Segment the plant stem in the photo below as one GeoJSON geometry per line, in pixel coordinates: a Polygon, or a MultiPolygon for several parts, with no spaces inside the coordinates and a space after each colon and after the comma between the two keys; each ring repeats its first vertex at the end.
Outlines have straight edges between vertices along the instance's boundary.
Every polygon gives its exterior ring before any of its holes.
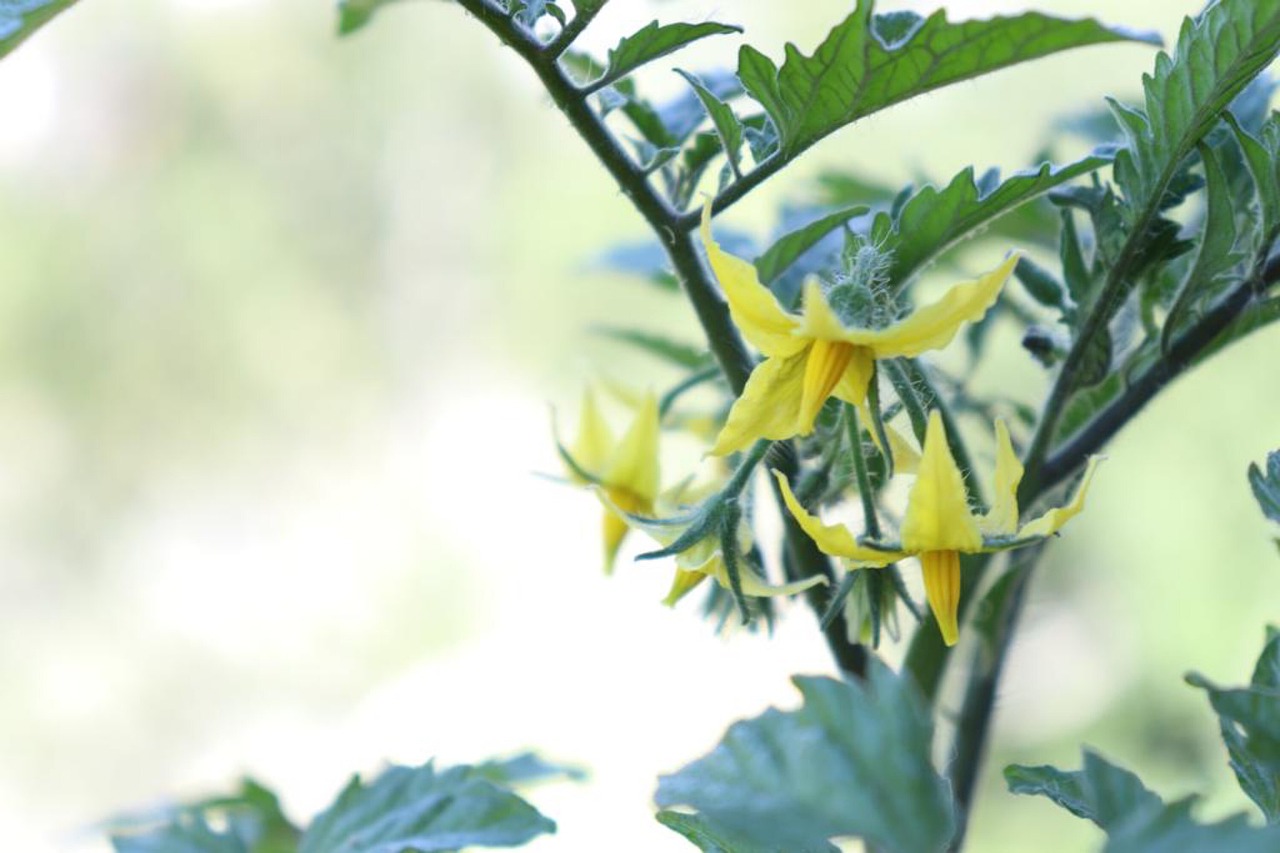
{"type": "MultiPolygon", "coordinates": [[[[556,60],[568,45],[564,31],[549,45],[542,45],[530,32],[513,24],[503,11],[488,0],[457,0],[461,5],[530,65],[554,103],[612,177],[661,242],[706,335],[712,353],[734,394],[740,394],[755,364],[730,318],[727,305],[702,263],[690,232],[698,223],[698,215],[677,213],[649,182],[646,172],[628,156],[583,95],[556,60]]],[[[834,575],[829,561],[783,507],[779,497],[778,504],[786,531],[786,568],[791,580],[821,575],[830,580],[834,575]]],[[[834,619],[823,633],[839,667],[851,676],[862,677],[866,672],[867,650],[848,641],[844,618],[834,619]]],[[[787,162],[779,157],[766,173],[764,163],[735,186],[739,188],[730,200],[721,199],[719,209],[723,209],[787,162]]],[[[773,452],[779,471],[792,480],[799,469],[794,450],[788,443],[774,443],[773,452]]],[[[805,597],[819,619],[825,611],[820,589],[812,588],[805,597]]]]}
{"type": "MultiPolygon", "coordinates": [[[[1174,341],[1162,358],[1086,426],[1048,456],[1029,455],[1027,468],[1036,463],[1034,479],[1024,477],[1018,494],[1020,506],[1030,505],[1075,471],[1125,425],[1165,385],[1195,363],[1200,356],[1211,349],[1218,336],[1251,305],[1256,303],[1280,277],[1280,258],[1267,259],[1274,246],[1274,238],[1257,253],[1253,273],[1174,341]]],[[[1044,544],[1024,551],[1008,575],[1008,591],[998,596],[999,584],[988,598],[1000,597],[986,655],[980,654],[969,683],[957,725],[951,779],[961,823],[950,849],[958,850],[963,840],[978,774],[983,760],[997,688],[1035,563],[1044,544]]],[[[1049,442],[1042,442],[1038,452],[1034,444],[1031,453],[1044,454],[1049,442]]],[[[1061,373],[1055,393],[1064,380],[1061,373]]]]}

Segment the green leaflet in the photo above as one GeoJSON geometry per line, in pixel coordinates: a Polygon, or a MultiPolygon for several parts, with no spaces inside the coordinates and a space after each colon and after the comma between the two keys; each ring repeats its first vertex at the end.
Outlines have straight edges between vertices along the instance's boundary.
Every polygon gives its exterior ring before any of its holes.
{"type": "Polygon", "coordinates": [[[1250,688],[1219,689],[1197,674],[1187,676],[1188,683],[1206,690],[1218,719],[1240,787],[1259,805],[1270,825],[1255,828],[1240,814],[1210,825],[1197,822],[1191,815],[1195,796],[1168,805],[1144,786],[1137,776],[1086,750],[1081,771],[1065,772],[1049,766],[1032,767],[1013,765],[1004,770],[1010,792],[1044,796],[1076,815],[1093,821],[1108,834],[1103,853],[1271,853],[1280,848],[1280,792],[1280,641],[1280,633],[1269,628],[1267,642],[1256,665],[1250,688]]]}
{"type": "Polygon", "coordinates": [[[285,818],[275,794],[252,780],[245,780],[237,794],[203,801],[156,814],[112,820],[112,843],[117,853],[337,853],[341,851],[377,851],[381,853],[434,853],[474,846],[495,847],[518,846],[540,834],[555,832],[555,824],[503,786],[560,775],[577,778],[578,771],[546,763],[531,754],[474,766],[458,766],[437,772],[432,763],[416,768],[391,766],[367,784],[356,776],[328,809],[316,817],[303,834],[285,818]]]}
{"type": "Polygon", "coordinates": [[[810,223],[786,234],[774,242],[755,262],[761,281],[767,285],[773,283],[805,253],[832,231],[854,217],[865,214],[870,209],[862,205],[856,205],[838,210],[821,217],[810,223]]]}
{"type": "Polygon", "coordinates": [[[835,27],[810,57],[789,43],[781,69],[756,49],[744,45],[739,54],[739,76],[748,92],[762,105],[777,127],[780,139],[779,155],[787,160],[840,127],[883,108],[931,90],[1021,62],[1078,46],[1117,41],[1159,42],[1155,36],[1106,26],[1093,20],[1065,20],[1037,13],[951,23],[941,10],[926,18],[907,11],[873,16],[873,0],[859,0],[853,13],[835,27]]]}
{"type": "Polygon", "coordinates": [[[623,38],[609,51],[603,74],[586,85],[587,91],[596,91],[615,82],[648,62],[674,52],[694,41],[713,35],[742,32],[739,27],[712,22],[695,24],[679,23],[661,25],[655,20],[631,35],[623,38]]]}
{"type": "Polygon", "coordinates": [[[823,847],[833,836],[862,836],[880,849],[899,851],[941,850],[954,831],[953,808],[945,782],[938,776],[930,760],[933,724],[910,684],[873,658],[866,682],[852,683],[813,677],[796,677],[794,681],[806,700],[800,709],[788,713],[772,709],[755,718],[734,724],[712,753],[661,779],[655,799],[661,807],[690,806],[716,826],[757,847],[791,850],[823,847]]]}
{"type": "Polygon", "coordinates": [[[821,846],[811,846],[803,849],[789,848],[785,849],[774,845],[761,845],[743,840],[730,831],[716,825],[701,815],[689,814],[668,810],[657,812],[656,818],[660,823],[678,833],[696,845],[705,853],[839,853],[839,848],[827,842],[822,842],[821,846]]]}
{"type": "Polygon", "coordinates": [[[521,798],[483,778],[472,767],[459,766],[436,773],[432,763],[416,768],[391,766],[366,785],[356,775],[329,809],[317,816],[302,838],[298,853],[331,853],[342,850],[375,850],[390,853],[431,853],[473,846],[500,847],[518,846],[539,835],[556,831],[554,824],[521,798]]]}
{"type": "Polygon", "coordinates": [[[348,35],[364,27],[381,8],[398,0],[337,0],[337,33],[341,36],[348,35]]]}
{"type": "Polygon", "coordinates": [[[1248,472],[1249,481],[1255,497],[1265,516],[1272,521],[1280,523],[1280,451],[1273,451],[1268,454],[1265,474],[1255,463],[1250,465],[1248,472]]]}
{"type": "Polygon", "coordinates": [[[0,57],[7,55],[34,32],[59,13],[74,4],[77,0],[0,0],[0,57]]]}
{"type": "Polygon", "coordinates": [[[889,278],[899,288],[948,248],[1000,216],[1066,182],[1095,170],[1111,162],[1111,153],[1100,149],[1074,162],[1055,167],[1047,161],[1034,171],[1018,172],[1001,181],[998,171],[991,170],[977,180],[972,166],[962,170],[942,190],[928,184],[916,191],[893,212],[878,213],[872,228],[872,240],[894,254],[889,278]]]}
{"type": "Polygon", "coordinates": [[[1234,97],[1280,53],[1280,4],[1251,0],[1223,0],[1210,4],[1200,16],[1185,20],[1172,58],[1163,52],[1157,56],[1154,74],[1144,76],[1145,113],[1111,102],[1129,144],[1116,156],[1115,177],[1131,207],[1139,212],[1134,222],[1145,222],[1160,204],[1181,163],[1215,124],[1234,97]]]}
{"type": "Polygon", "coordinates": [[[252,779],[241,780],[239,791],[232,795],[212,798],[186,806],[180,806],[149,815],[125,816],[111,820],[113,848],[120,853],[254,853],[295,853],[300,832],[285,816],[275,793],[252,779]],[[219,828],[215,830],[207,822],[216,817],[219,828]]]}
{"type": "Polygon", "coordinates": [[[222,830],[213,830],[201,815],[180,816],[168,825],[145,834],[114,836],[111,840],[113,850],[117,853],[253,853],[249,843],[240,837],[233,828],[222,830]]]}
{"type": "Polygon", "coordinates": [[[1248,255],[1239,248],[1236,207],[1220,157],[1208,146],[1200,145],[1200,154],[1205,171],[1207,201],[1201,239],[1196,259],[1182,285],[1165,321],[1162,333],[1162,345],[1166,350],[1176,334],[1199,318],[1218,298],[1241,282],[1248,271],[1242,266],[1248,255]]]}
{"type": "Polygon", "coordinates": [[[730,106],[709,90],[697,76],[677,68],[678,73],[688,82],[705,108],[719,138],[735,178],[741,178],[740,153],[744,138],[744,127],[730,106]]]}
{"type": "Polygon", "coordinates": [[[1227,113],[1226,117],[1241,148],[1257,194],[1261,215],[1263,233],[1272,233],[1280,228],[1280,113],[1272,113],[1262,125],[1256,138],[1245,131],[1232,113],[1227,113]]]}
{"type": "Polygon", "coordinates": [[[1035,766],[1011,765],[1003,772],[1011,793],[1044,796],[1079,817],[1090,820],[1108,832],[1130,815],[1143,810],[1163,807],[1161,799],[1145,787],[1136,775],[1110,763],[1092,751],[1085,750],[1082,771],[1064,772],[1050,766],[1035,766]]]}
{"type": "MultiPolygon", "coordinates": [[[[1259,808],[1270,825],[1280,823],[1280,635],[1273,629],[1269,633],[1265,648],[1255,667],[1250,687],[1238,689],[1220,689],[1196,673],[1188,675],[1187,682],[1206,691],[1212,706],[1219,717],[1220,731],[1228,750],[1231,766],[1242,789],[1259,808]]],[[[1271,453],[1268,460],[1268,467],[1277,480],[1269,485],[1280,490],[1280,453],[1271,453]]],[[[1258,487],[1261,477],[1256,466],[1251,466],[1250,479],[1260,503],[1266,507],[1258,487]]],[[[1269,517],[1280,521],[1280,505],[1273,501],[1269,517]]]]}

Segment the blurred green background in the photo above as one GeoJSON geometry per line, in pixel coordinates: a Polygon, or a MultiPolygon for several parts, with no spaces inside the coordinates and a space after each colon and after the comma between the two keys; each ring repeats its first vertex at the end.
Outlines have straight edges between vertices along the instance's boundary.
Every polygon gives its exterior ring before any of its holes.
{"type": "MultiPolygon", "coordinates": [[[[586,266],[604,243],[644,236],[642,224],[512,55],[450,3],[396,4],[354,39],[336,40],[331,7],[297,0],[139,0],[128,7],[91,2],[70,11],[0,65],[0,781],[0,837],[11,850],[104,850],[91,822],[114,812],[221,789],[246,772],[280,788],[299,818],[324,805],[353,770],[375,771],[381,762],[468,761],[529,747],[591,767],[592,781],[532,793],[561,829],[528,849],[591,852],[624,837],[630,850],[687,849],[649,816],[654,779],[709,748],[729,721],[794,701],[787,674],[831,670],[809,614],[796,605],[774,639],[714,636],[692,611],[659,608],[668,569],[627,565],[609,581],[598,573],[598,508],[592,498],[532,475],[559,469],[550,441],[549,401],[570,424],[582,382],[607,375],[640,387],[655,380],[648,364],[585,330],[623,317],[692,337],[692,319],[677,298],[586,266]]],[[[1044,802],[1005,795],[997,768],[1007,762],[1076,764],[1081,740],[1135,769],[1166,795],[1211,790],[1210,816],[1241,809],[1206,702],[1180,680],[1193,667],[1226,683],[1243,680],[1278,608],[1278,559],[1243,474],[1280,441],[1280,400],[1273,391],[1280,329],[1268,330],[1179,381],[1114,443],[1089,502],[1044,566],[998,706],[997,743],[972,838],[973,850],[1089,849],[1096,831],[1044,802]]],[[[724,218],[741,229],[765,229],[778,200],[808,197],[820,167],[845,167],[892,181],[951,174],[965,165],[1028,166],[1052,117],[1134,94],[1154,55],[1140,45],[1085,49],[941,91],[841,132],[724,218]]],[[[776,57],[787,39],[811,47],[847,4],[618,2],[589,31],[597,50],[655,16],[741,23],[751,42],[776,57]]],[[[1174,32],[1195,1],[1047,0],[1040,9],[1174,32]]],[[[1045,379],[1005,327],[981,381],[1039,400],[1045,379]]],[[[730,37],[689,51],[678,64],[696,69],[729,63],[740,40],[730,37]]],[[[1021,10],[1022,2],[948,3],[954,18],[1021,10]]],[[[643,81],[676,91],[662,64],[643,81]]]]}

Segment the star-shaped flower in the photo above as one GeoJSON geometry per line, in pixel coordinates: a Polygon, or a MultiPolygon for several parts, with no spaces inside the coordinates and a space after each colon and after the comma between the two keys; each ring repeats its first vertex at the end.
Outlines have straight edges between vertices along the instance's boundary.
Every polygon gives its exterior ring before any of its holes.
{"type": "Polygon", "coordinates": [[[710,265],[728,301],[732,319],[747,340],[766,357],[751,374],[710,453],[720,456],[741,450],[761,438],[779,440],[810,433],[818,413],[831,395],[862,408],[865,423],[872,423],[864,406],[876,359],[916,355],[947,346],[963,323],[980,320],[997,298],[1017,262],[1016,254],[975,280],[954,285],[938,301],[880,325],[863,325],[839,292],[828,293],[816,278],[805,283],[800,313],[788,312],[760,281],[754,265],[723,250],[711,236],[709,204],[703,210],[701,234],[710,265]]]}
{"type": "Polygon", "coordinates": [[[1024,470],[1014,451],[1004,421],[995,422],[997,452],[992,505],[987,514],[975,515],[969,507],[962,474],[950,451],[941,414],[935,409],[930,417],[916,479],[910,491],[899,542],[858,540],[844,525],[828,525],[801,507],[785,478],[775,471],[786,505],[803,529],[826,554],[846,558],[850,569],[883,566],[910,556],[917,556],[922,566],[926,595],[946,643],[952,646],[958,639],[958,607],[960,591],[959,554],[998,551],[1027,546],[1051,536],[1083,509],[1085,496],[1100,457],[1091,457],[1072,500],[1020,526],[1016,493],[1024,470]]]}

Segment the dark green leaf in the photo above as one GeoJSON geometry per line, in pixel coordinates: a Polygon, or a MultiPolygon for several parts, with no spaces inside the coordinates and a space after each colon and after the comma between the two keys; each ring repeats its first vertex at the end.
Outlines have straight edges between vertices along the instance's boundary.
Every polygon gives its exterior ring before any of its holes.
{"type": "Polygon", "coordinates": [[[718,97],[695,75],[677,68],[678,73],[690,84],[711,119],[735,178],[741,178],[740,153],[743,142],[743,125],[730,106],[718,97]]]}
{"type": "Polygon", "coordinates": [[[59,13],[74,4],[77,0],[0,0],[0,57],[7,55],[33,33],[59,13]]]}
{"type": "Polygon", "coordinates": [[[792,849],[819,848],[833,836],[858,836],[888,850],[914,851],[941,850],[954,830],[953,808],[947,787],[931,765],[932,720],[907,682],[873,657],[866,682],[846,683],[824,678],[800,677],[793,679],[806,700],[801,709],[787,713],[771,709],[759,717],[732,725],[720,745],[705,757],[660,780],[656,800],[661,807],[690,806],[711,822],[758,846],[792,849]]]}
{"type": "Polygon", "coordinates": [[[612,327],[598,327],[595,332],[611,339],[631,345],[649,354],[681,367],[694,369],[707,366],[711,360],[709,353],[704,349],[657,334],[635,329],[612,327]]]}
{"type": "Polygon", "coordinates": [[[979,230],[998,217],[1072,179],[1096,170],[1110,162],[1110,152],[1097,151],[1079,160],[1057,167],[1045,162],[1036,170],[1016,173],[1001,182],[997,171],[988,172],[979,182],[971,166],[957,174],[946,187],[940,190],[930,184],[922,187],[908,198],[895,217],[887,213],[878,214],[872,233],[877,239],[883,235],[885,249],[893,252],[890,280],[900,287],[948,248],[979,230]]]}
{"type": "MultiPolygon", "coordinates": [[[[1188,682],[1207,691],[1212,706],[1219,716],[1220,731],[1228,750],[1231,766],[1243,791],[1257,804],[1269,823],[1280,823],[1280,634],[1272,631],[1254,670],[1250,688],[1230,690],[1218,688],[1198,674],[1188,675],[1188,682]]],[[[1280,490],[1280,452],[1270,454],[1268,466],[1277,477],[1275,484],[1280,490]]],[[[1258,493],[1256,473],[1261,474],[1255,466],[1251,466],[1250,477],[1258,493]]],[[[1274,519],[1280,521],[1280,504],[1276,504],[1274,519]]]]}
{"type": "Polygon", "coordinates": [[[1220,158],[1210,147],[1202,145],[1200,150],[1205,171],[1207,202],[1199,249],[1195,261],[1182,285],[1165,321],[1163,336],[1165,348],[1188,325],[1195,322],[1226,292],[1239,284],[1246,272],[1242,265],[1247,255],[1237,247],[1236,208],[1220,158]]]}
{"type": "Polygon", "coordinates": [[[473,846],[498,847],[518,846],[541,834],[555,832],[555,824],[519,797],[485,779],[465,765],[437,773],[431,763],[419,768],[392,766],[366,785],[356,776],[330,807],[316,818],[302,838],[298,853],[333,853],[344,850],[384,853],[433,853],[473,846]]]}
{"type": "Polygon", "coordinates": [[[165,826],[137,834],[112,836],[111,841],[115,853],[252,853],[249,843],[229,829],[225,832],[216,831],[209,827],[202,815],[183,815],[165,826]]]}
{"type": "Polygon", "coordinates": [[[1190,814],[1195,798],[1188,798],[1158,810],[1144,811],[1123,822],[1109,837],[1102,853],[1273,853],[1280,848],[1280,827],[1251,827],[1243,815],[1236,815],[1218,823],[1198,824],[1190,814]]]}
{"type": "Polygon", "coordinates": [[[1280,51],[1280,4],[1250,0],[1223,0],[1210,4],[1200,16],[1185,20],[1172,58],[1162,52],[1157,58],[1154,74],[1144,76],[1145,113],[1113,102],[1113,110],[1125,133],[1128,145],[1117,153],[1114,172],[1128,203],[1137,213],[1134,222],[1148,221],[1154,211],[1166,205],[1165,195],[1187,156],[1216,123],[1228,105],[1254,77],[1269,65],[1280,51]]]}
{"type": "Polygon", "coordinates": [[[716,825],[701,815],[689,814],[664,809],[655,815],[658,821],[692,842],[705,853],[839,853],[839,848],[825,841],[819,846],[801,849],[766,846],[743,840],[730,831],[716,825]]]}
{"type": "Polygon", "coordinates": [[[941,10],[926,19],[909,12],[873,17],[873,0],[859,0],[854,12],[834,28],[812,56],[806,56],[789,43],[781,69],[756,49],[744,45],[739,54],[739,76],[748,92],[765,108],[779,130],[782,157],[790,158],[843,125],[910,97],[1017,63],[1078,46],[1108,42],[1134,40],[1159,43],[1155,36],[1105,26],[1093,20],[1064,20],[1036,13],[951,24],[941,10]]]}
{"type": "Polygon", "coordinates": [[[1159,797],[1146,788],[1136,775],[1107,761],[1089,750],[1084,750],[1083,770],[1065,772],[1050,766],[1011,765],[1003,772],[1011,793],[1044,796],[1076,815],[1091,821],[1109,832],[1128,818],[1140,812],[1161,810],[1163,804],[1159,797]]]}
{"type": "Polygon", "coordinates": [[[740,27],[711,22],[695,24],[681,23],[661,25],[655,20],[631,35],[621,39],[617,45],[609,51],[605,70],[602,76],[588,84],[587,89],[593,91],[604,87],[625,76],[648,62],[669,54],[696,40],[713,35],[742,32],[740,27]]]}
{"type": "Polygon", "coordinates": [[[865,214],[870,209],[863,205],[857,205],[839,210],[821,217],[806,225],[790,232],[777,240],[754,262],[761,280],[765,285],[774,282],[802,255],[832,231],[854,217],[865,214]]]}
{"type": "Polygon", "coordinates": [[[1229,112],[1227,118],[1244,155],[1256,191],[1261,213],[1263,233],[1272,233],[1280,227],[1280,114],[1274,113],[1263,123],[1257,138],[1246,132],[1229,112]]]}
{"type": "Polygon", "coordinates": [[[1265,473],[1255,463],[1250,465],[1248,475],[1253,492],[1265,516],[1272,521],[1280,523],[1280,451],[1271,451],[1267,458],[1267,469],[1265,473]]]}

